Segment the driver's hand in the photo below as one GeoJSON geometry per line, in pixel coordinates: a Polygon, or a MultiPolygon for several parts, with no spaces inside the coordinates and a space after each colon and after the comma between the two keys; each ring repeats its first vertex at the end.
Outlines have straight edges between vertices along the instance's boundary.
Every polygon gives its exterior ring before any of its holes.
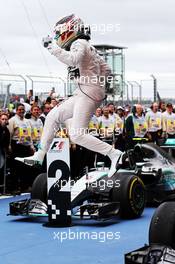
{"type": "Polygon", "coordinates": [[[62,50],[57,44],[55,40],[56,39],[51,38],[53,37],[48,36],[42,39],[42,43],[45,48],[47,48],[48,51],[52,54],[54,54],[54,52],[60,50],[58,49],[62,50]]]}
{"type": "Polygon", "coordinates": [[[48,36],[43,38],[42,41],[43,46],[46,48],[48,48],[51,43],[52,45],[53,38],[48,35],[48,36]]]}

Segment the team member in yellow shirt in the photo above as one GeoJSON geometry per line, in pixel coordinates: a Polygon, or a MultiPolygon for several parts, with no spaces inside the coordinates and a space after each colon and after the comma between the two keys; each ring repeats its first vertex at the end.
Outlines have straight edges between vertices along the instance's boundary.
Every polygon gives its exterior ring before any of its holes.
{"type": "Polygon", "coordinates": [[[112,143],[114,134],[115,122],[114,117],[109,114],[109,110],[108,106],[104,106],[103,109],[103,114],[99,119],[99,131],[100,137],[104,139],[106,141],[110,141],[110,143],[112,143]]]}
{"type": "Polygon", "coordinates": [[[173,112],[173,107],[171,103],[168,103],[166,107],[166,111],[162,114],[163,120],[163,132],[166,137],[171,138],[175,138],[175,114],[173,112]]]}
{"type": "Polygon", "coordinates": [[[162,113],[158,111],[158,105],[155,101],[151,106],[151,110],[147,112],[146,117],[147,124],[148,128],[148,133],[150,141],[155,142],[158,144],[159,144],[159,140],[162,136],[162,124],[163,126],[162,117],[162,113]]]}
{"type": "Polygon", "coordinates": [[[16,110],[16,115],[9,119],[9,123],[8,128],[10,133],[11,139],[11,144],[12,152],[15,157],[19,155],[21,156],[26,155],[30,154],[28,153],[33,153],[34,149],[34,148],[31,136],[31,126],[29,120],[24,118],[25,110],[24,105],[22,104],[18,104],[16,110]]]}
{"type": "Polygon", "coordinates": [[[43,124],[40,118],[39,117],[40,113],[40,109],[39,106],[35,105],[34,104],[31,108],[31,119],[30,117],[29,121],[31,128],[31,136],[33,143],[34,146],[37,151],[38,147],[39,142],[40,144],[40,139],[42,134],[43,126],[43,124]]]}
{"type": "Polygon", "coordinates": [[[18,163],[13,159],[18,156],[22,157],[26,157],[33,154],[35,150],[34,147],[32,140],[31,133],[31,126],[29,120],[24,117],[25,113],[25,109],[23,104],[18,104],[16,108],[16,115],[9,119],[9,123],[8,128],[10,133],[11,141],[11,166],[10,164],[12,174],[13,174],[11,185],[14,189],[18,189],[20,186],[20,189],[25,189],[32,183],[31,180],[32,180],[34,175],[29,169],[27,171],[23,164],[18,163]]]}
{"type": "Polygon", "coordinates": [[[99,126],[99,121],[102,114],[102,109],[100,107],[96,109],[95,114],[94,113],[90,120],[88,128],[89,128],[89,132],[95,136],[99,135],[98,134],[99,126]]]}

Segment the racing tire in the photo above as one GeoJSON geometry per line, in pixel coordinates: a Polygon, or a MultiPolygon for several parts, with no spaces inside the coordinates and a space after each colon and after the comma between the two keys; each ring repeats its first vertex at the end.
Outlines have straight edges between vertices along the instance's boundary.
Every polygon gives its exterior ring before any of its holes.
{"type": "Polygon", "coordinates": [[[155,244],[155,243],[164,245],[169,246],[175,249],[175,201],[169,201],[161,204],[155,211],[150,224],[149,233],[149,244],[155,244]]]}
{"type": "Polygon", "coordinates": [[[137,218],[141,216],[145,207],[146,199],[145,187],[144,184],[140,178],[134,175],[124,172],[126,173],[117,173],[115,179],[120,180],[120,186],[118,187],[114,187],[112,190],[112,201],[116,202],[120,202],[120,216],[125,219],[128,219],[137,218]]]}
{"type": "Polygon", "coordinates": [[[47,173],[43,173],[38,175],[33,183],[31,193],[31,199],[38,199],[45,203],[46,205],[47,203],[47,173]]]}

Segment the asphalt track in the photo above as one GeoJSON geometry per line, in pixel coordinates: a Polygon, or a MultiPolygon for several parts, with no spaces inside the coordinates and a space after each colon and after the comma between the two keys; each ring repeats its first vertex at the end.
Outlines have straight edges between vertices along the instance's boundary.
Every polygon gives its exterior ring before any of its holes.
{"type": "Polygon", "coordinates": [[[23,217],[7,216],[8,210],[8,205],[10,201],[18,200],[24,198],[19,196],[6,199],[0,199],[0,264],[52,264],[75,264],[82,264],[86,263],[91,264],[124,264],[124,253],[131,251],[140,247],[148,242],[148,232],[150,220],[154,210],[153,208],[145,208],[143,215],[140,219],[125,221],[118,218],[105,222],[96,222],[96,221],[73,219],[73,226],[70,228],[47,228],[43,226],[43,223],[47,222],[47,217],[29,218],[23,217]]]}

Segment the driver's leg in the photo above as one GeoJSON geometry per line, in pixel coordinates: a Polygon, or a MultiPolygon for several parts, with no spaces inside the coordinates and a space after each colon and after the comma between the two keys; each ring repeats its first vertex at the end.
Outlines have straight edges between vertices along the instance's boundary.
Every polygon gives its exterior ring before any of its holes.
{"type": "Polygon", "coordinates": [[[69,130],[70,139],[76,144],[80,145],[92,151],[100,153],[104,155],[108,155],[111,160],[111,169],[108,176],[112,176],[116,171],[116,165],[119,158],[122,152],[113,148],[112,146],[106,143],[87,133],[86,132],[87,126],[88,128],[89,121],[92,115],[95,111],[98,105],[97,103],[83,94],[78,96],[74,106],[73,117],[71,121],[71,127],[69,130]]]}

